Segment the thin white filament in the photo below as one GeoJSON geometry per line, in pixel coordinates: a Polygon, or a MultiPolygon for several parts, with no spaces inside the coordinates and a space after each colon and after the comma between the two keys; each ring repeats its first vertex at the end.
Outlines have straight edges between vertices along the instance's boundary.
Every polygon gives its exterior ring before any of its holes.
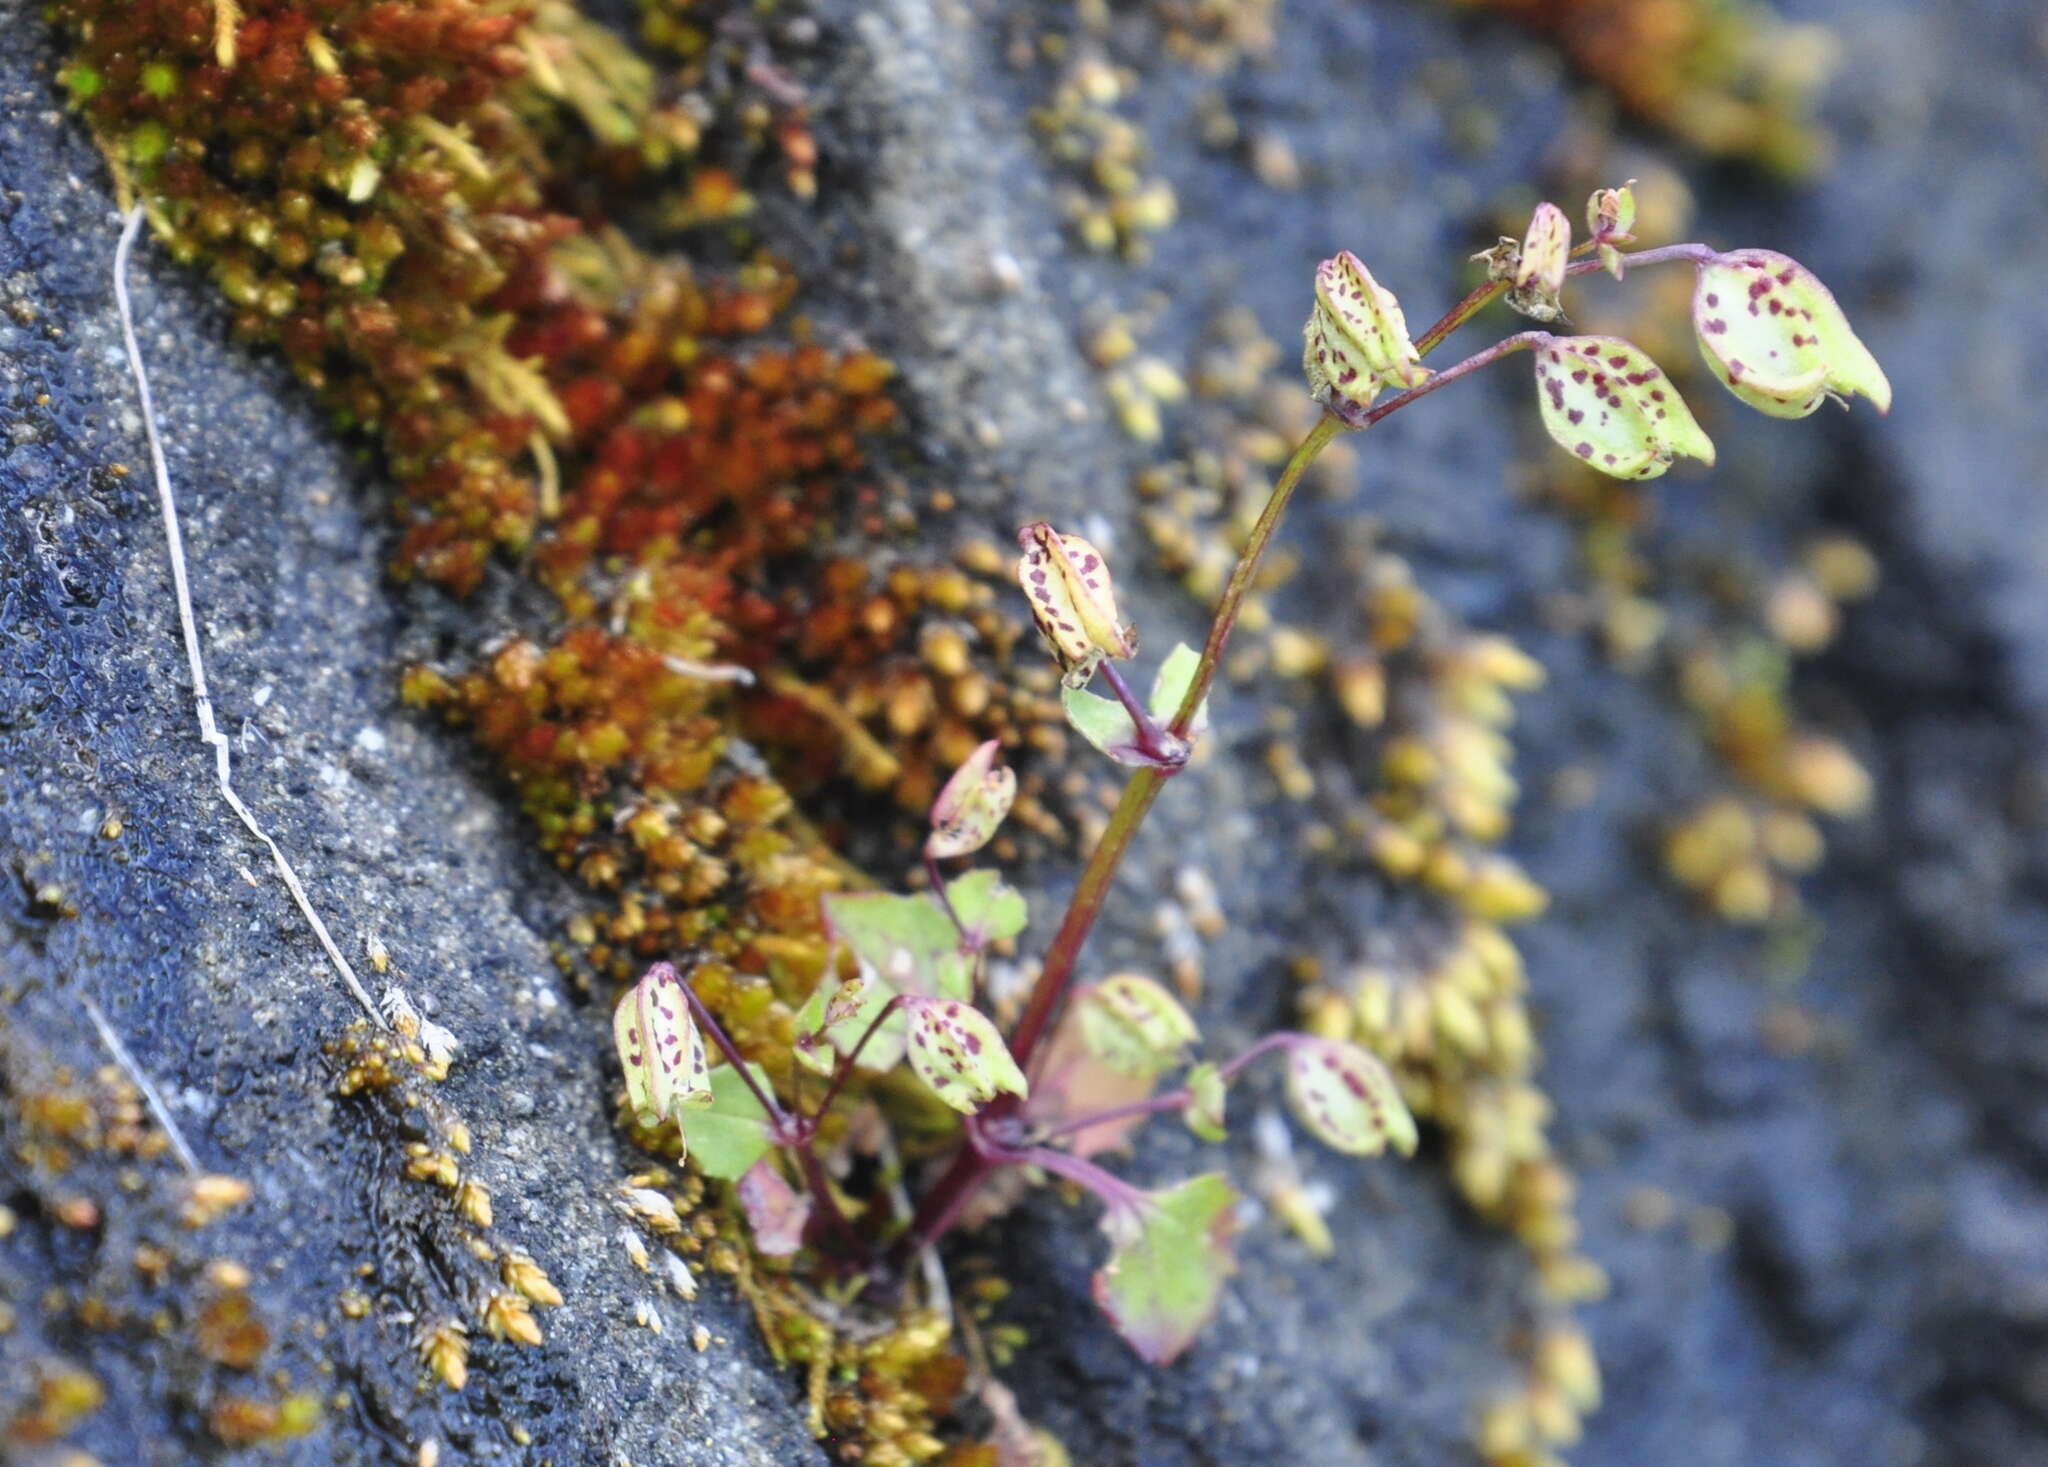
{"type": "Polygon", "coordinates": [[[188,1173],[197,1175],[200,1169],[195,1157],[152,1081],[130,1054],[97,1005],[88,997],[81,996],[80,1001],[96,1029],[103,1044],[123,1071],[142,1093],[152,1114],[165,1134],[179,1161],[188,1173]]]}
{"type": "Polygon", "coordinates": [[[139,205],[128,214],[115,256],[114,287],[127,357],[137,389],[165,531],[174,590],[202,740],[214,748],[217,779],[222,796],[248,831],[266,846],[284,884],[349,992],[378,1027],[389,1027],[312,904],[301,881],[282,849],[257,821],[232,785],[230,743],[217,726],[204,665],[201,639],[191,599],[180,523],[149,384],[135,330],[126,276],[131,251],[145,214],[139,205]]]}

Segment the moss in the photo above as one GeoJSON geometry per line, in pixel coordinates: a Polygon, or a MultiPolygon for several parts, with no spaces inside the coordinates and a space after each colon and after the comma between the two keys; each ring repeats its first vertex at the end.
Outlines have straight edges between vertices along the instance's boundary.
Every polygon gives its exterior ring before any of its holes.
{"type": "MultiPolygon", "coordinates": [[[[839,780],[920,810],[946,770],[986,736],[1021,744],[1056,711],[1043,688],[1011,688],[1001,675],[1019,631],[996,607],[986,557],[972,571],[933,557],[934,525],[869,478],[868,445],[894,425],[890,366],[868,351],[824,344],[795,310],[802,286],[752,232],[753,200],[764,188],[810,198],[818,160],[798,82],[768,63],[766,12],[705,13],[672,0],[642,6],[649,60],[563,3],[349,3],[57,0],[51,12],[74,38],[70,92],[171,252],[216,281],[244,339],[279,350],[345,429],[377,447],[394,483],[395,575],[466,595],[519,569],[551,593],[559,609],[549,629],[405,673],[405,698],[469,728],[516,791],[545,850],[601,903],[564,935],[562,964],[583,979],[631,978],[652,954],[696,953],[704,992],[748,1052],[785,1077],[792,1014],[825,965],[817,897],[858,879],[796,815],[792,792],[839,780]],[[679,255],[631,244],[606,218],[619,200],[642,198],[679,255]]],[[[376,1285],[416,1318],[423,1367],[459,1387],[483,1338],[537,1344],[545,1290],[504,1285],[506,1255],[417,1043],[357,1026],[330,1044],[339,1093],[364,1110],[399,1186],[382,1189],[385,1231],[419,1240],[376,1285]]],[[[865,1461],[929,1459],[933,1397],[903,1383],[947,1347],[913,1320],[879,1336],[922,1341],[904,1359],[825,1331],[827,1395],[861,1394],[840,1434],[865,1461]]],[[[806,1296],[789,1280],[759,1289],[768,1324],[809,1317],[806,1296]]],[[[233,1433],[258,1429],[238,1406],[221,1418],[233,1433]]],[[[1025,819],[1052,819],[1027,789],[1025,819]]]]}
{"type": "Polygon", "coordinates": [[[41,1046],[0,1031],[0,1153],[8,1160],[9,1202],[0,1212],[0,1237],[13,1235],[61,1264],[59,1282],[38,1291],[21,1317],[12,1303],[29,1294],[24,1280],[0,1260],[0,1456],[30,1456],[60,1445],[106,1410],[124,1416],[139,1390],[166,1400],[172,1419],[187,1423],[188,1448],[206,1452],[214,1441],[242,1445],[300,1435],[318,1425],[320,1405],[276,1356],[274,1327],[252,1294],[251,1268],[220,1251],[217,1226],[252,1195],[244,1181],[180,1171],[168,1136],[153,1123],[142,1093],[112,1064],[84,1074],[56,1064],[41,1046]]]}
{"type": "Polygon", "coordinates": [[[1484,6],[1510,15],[1557,43],[1584,74],[1610,92],[1632,114],[1711,154],[1742,158],[1787,175],[1809,173],[1826,158],[1829,143],[1815,121],[1819,89],[1832,65],[1834,40],[1820,27],[1792,23],[1763,0],[1459,0],[1449,2],[1465,7],[1484,6]]]}

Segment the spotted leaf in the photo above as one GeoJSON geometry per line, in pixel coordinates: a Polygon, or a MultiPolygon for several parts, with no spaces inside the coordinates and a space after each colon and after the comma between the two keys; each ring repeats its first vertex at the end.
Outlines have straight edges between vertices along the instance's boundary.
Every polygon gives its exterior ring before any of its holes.
{"type": "Polygon", "coordinates": [[[624,1072],[628,1102],[642,1126],[653,1126],[664,1120],[681,1121],[683,1111],[710,1105],[709,1065],[704,1041],[692,1017],[677,972],[670,963],[655,963],[614,1010],[614,1039],[624,1072]]]}
{"type": "Polygon", "coordinates": [[[1016,794],[1015,771],[999,762],[1001,743],[991,739],[983,744],[955,771],[941,791],[931,810],[932,831],[926,842],[926,853],[937,860],[970,854],[989,842],[1009,810],[1016,794]]]}
{"type": "Polygon", "coordinates": [[[1183,1006],[1158,982],[1136,974],[1116,975],[1076,995],[1074,1001],[1083,1040],[1094,1057],[1124,1074],[1152,1077],[1179,1063],[1187,1047],[1200,1037],[1196,1025],[1183,1006]]]}
{"type": "Polygon", "coordinates": [[[913,1070],[944,1103],[964,1113],[972,1113],[1002,1092],[1025,1096],[1029,1085],[995,1026],[968,1004],[940,998],[914,998],[904,1001],[909,1024],[908,1057],[913,1070]]]}
{"type": "Polygon", "coordinates": [[[1559,445],[1595,469],[1618,478],[1646,479],[1661,475],[1679,454],[1713,463],[1715,450],[1675,388],[1645,353],[1622,339],[1604,336],[1550,337],[1534,348],[1539,403],[1545,427],[1559,445]]]}
{"type": "Polygon", "coordinates": [[[1718,256],[1697,271],[1693,308],[1694,322],[1703,355],[1716,376],[1739,399],[1769,416],[1797,419],[1813,413],[1826,395],[1866,395],[1883,412],[1889,412],[1892,388],[1878,363],[1851,328],[1845,314],[1822,282],[1797,262],[1775,252],[1753,249],[1718,256]]]}
{"type": "Polygon", "coordinates": [[[1334,1040],[1305,1039],[1288,1050],[1287,1093],[1290,1108],[1305,1127],[1327,1146],[1350,1155],[1378,1155],[1390,1143],[1401,1155],[1412,1155],[1418,1140],[1417,1128],[1389,1072],[1378,1058],[1356,1045],[1334,1040]]]}
{"type": "Polygon", "coordinates": [[[1018,534],[1022,553],[1017,574],[1038,628],[1063,668],[1067,687],[1085,685],[1103,658],[1128,659],[1137,651],[1136,633],[1119,618],[1107,561],[1093,545],[1080,537],[1062,534],[1040,521],[1026,526],[1018,534]]]}

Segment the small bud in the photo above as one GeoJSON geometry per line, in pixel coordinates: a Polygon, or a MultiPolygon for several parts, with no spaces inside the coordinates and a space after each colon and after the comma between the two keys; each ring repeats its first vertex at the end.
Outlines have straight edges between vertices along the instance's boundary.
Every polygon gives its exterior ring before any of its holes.
{"type": "Polygon", "coordinates": [[[932,832],[926,843],[926,855],[939,859],[970,854],[987,843],[1009,811],[1016,792],[1015,771],[996,762],[1000,754],[1000,741],[990,740],[980,745],[949,779],[931,809],[932,832]]]}
{"type": "Polygon", "coordinates": [[[1334,1149],[1352,1155],[1376,1155],[1390,1142],[1401,1155],[1412,1155],[1419,1140],[1416,1125],[1383,1062],[1362,1048],[1342,1041],[1304,1039],[1288,1050],[1287,1096],[1294,1114],[1317,1138],[1334,1149]]]}
{"type": "Polygon", "coordinates": [[[615,1042],[625,1074],[628,1101],[642,1125],[653,1126],[668,1118],[680,1122],[682,1110],[708,1106],[712,1100],[708,1061],[703,1040],[693,1020],[673,965],[664,962],[655,964],[618,1005],[613,1016],[615,1042]]]}
{"type": "Polygon", "coordinates": [[[1484,262],[1487,267],[1487,280],[1492,283],[1512,282],[1518,270],[1521,253],[1521,242],[1510,236],[1500,236],[1496,245],[1485,251],[1476,253],[1469,258],[1476,262],[1484,262]]]}
{"type": "Polygon", "coordinates": [[[1025,526],[1017,537],[1024,553],[1017,572],[1037,626],[1065,670],[1064,682],[1070,687],[1084,686],[1104,657],[1126,660],[1137,653],[1136,632],[1119,619],[1106,559],[1087,540],[1057,532],[1051,525],[1040,522],[1025,526]]]}
{"type": "Polygon", "coordinates": [[[1635,180],[1631,179],[1619,188],[1596,189],[1589,198],[1586,215],[1588,232],[1595,242],[1630,242],[1636,215],[1633,187],[1635,180]]]}
{"type": "Polygon", "coordinates": [[[1538,345],[1534,352],[1541,413],[1546,429],[1558,444],[1594,468],[1617,478],[1645,479],[1661,475],[1679,454],[1714,462],[1714,448],[1676,390],[1644,352],[1619,337],[1589,336],[1550,339],[1538,345]]]}
{"type": "Polygon", "coordinates": [[[1633,179],[1619,189],[1607,188],[1596,190],[1589,198],[1587,209],[1587,229],[1597,247],[1601,264],[1617,281],[1623,277],[1623,260],[1616,244],[1631,241],[1636,212],[1633,191],[1633,179]]]}
{"type": "Polygon", "coordinates": [[[1076,1006],[1082,1039],[1091,1054],[1121,1074],[1152,1077],[1178,1063],[1187,1046],[1200,1038],[1195,1024],[1182,1005],[1160,984],[1143,976],[1128,974],[1109,978],[1085,993],[1076,1006]]]}
{"type": "Polygon", "coordinates": [[[903,1001],[909,1020],[908,1057],[914,1071],[944,1103],[969,1115],[1002,1092],[1025,1096],[1029,1085],[996,1028],[987,1018],[967,1004],[943,998],[913,997],[903,1001]]]}
{"type": "Polygon", "coordinates": [[[1565,280],[1571,245],[1571,227],[1561,208],[1545,201],[1537,206],[1518,255],[1506,301],[1511,308],[1540,322],[1556,321],[1563,313],[1558,297],[1565,280]]]}
{"type": "Polygon", "coordinates": [[[1316,305],[1304,329],[1305,344],[1303,366],[1314,398],[1334,408],[1344,404],[1356,409],[1368,408],[1383,388],[1403,390],[1418,386],[1429,377],[1409,336],[1402,310],[1392,293],[1379,286],[1356,255],[1346,251],[1320,264],[1315,281],[1316,305]]]}
{"type": "Polygon", "coordinates": [[[1216,1065],[1206,1062],[1195,1067],[1187,1074],[1186,1087],[1191,1098],[1183,1113],[1183,1119],[1189,1130],[1200,1139],[1213,1143],[1225,1140],[1226,1086],[1216,1065]]]}
{"type": "Polygon", "coordinates": [[[1883,412],[1889,412],[1892,388],[1877,361],[1854,333],[1835,298],[1812,272],[1780,253],[1753,249],[1717,256],[1698,270],[1693,306],[1694,322],[1703,354],[1716,376],[1743,402],[1773,417],[1800,418],[1815,412],[1824,396],[1864,394],[1883,412]]]}
{"type": "Polygon", "coordinates": [[[860,1014],[875,983],[868,970],[864,970],[838,985],[827,1002],[824,1011],[823,1028],[831,1028],[850,1022],[860,1014]]]}

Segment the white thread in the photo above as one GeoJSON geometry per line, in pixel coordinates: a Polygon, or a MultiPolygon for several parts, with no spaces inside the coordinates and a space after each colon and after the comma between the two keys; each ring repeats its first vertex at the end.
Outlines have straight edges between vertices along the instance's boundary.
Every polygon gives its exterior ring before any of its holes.
{"type": "Polygon", "coordinates": [[[214,748],[217,778],[222,795],[248,831],[267,847],[286,887],[349,992],[379,1027],[389,1027],[312,905],[300,879],[276,841],[262,828],[232,786],[230,743],[217,727],[205,671],[201,641],[190,595],[181,530],[166,459],[160,439],[153,401],[134,326],[126,277],[129,258],[144,215],[140,205],[129,212],[115,255],[114,286],[128,362],[137,388],[164,525],[175,594],[202,740],[214,748]]]}
{"type": "Polygon", "coordinates": [[[200,1171],[196,1158],[179,1130],[159,1092],[122,1043],[97,1005],[88,997],[81,996],[80,1001],[98,1032],[100,1039],[120,1067],[141,1091],[149,1108],[184,1168],[190,1174],[197,1175],[200,1171]]]}

